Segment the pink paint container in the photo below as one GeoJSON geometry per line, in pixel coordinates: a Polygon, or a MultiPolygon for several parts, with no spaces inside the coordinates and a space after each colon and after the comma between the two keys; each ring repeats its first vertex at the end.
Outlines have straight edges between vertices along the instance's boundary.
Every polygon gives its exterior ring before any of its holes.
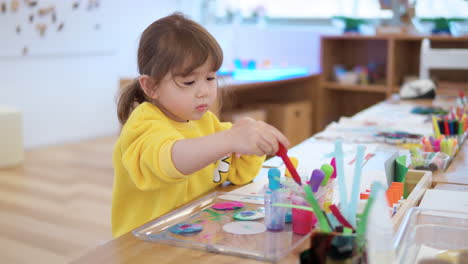
{"type": "MultiPolygon", "coordinates": [[[[292,231],[296,234],[303,235],[307,234],[311,232],[317,221],[316,217],[312,211],[305,210],[293,208],[292,211],[292,231]]],[[[292,201],[293,205],[298,205],[310,207],[309,203],[303,198],[299,196],[293,196],[292,201]]]]}

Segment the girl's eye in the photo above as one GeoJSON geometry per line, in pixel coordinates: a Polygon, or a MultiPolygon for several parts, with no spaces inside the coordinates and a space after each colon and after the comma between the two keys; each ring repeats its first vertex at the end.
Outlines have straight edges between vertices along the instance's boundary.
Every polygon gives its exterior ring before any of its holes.
{"type": "Polygon", "coordinates": [[[191,81],[187,82],[183,82],[183,84],[189,86],[195,83],[195,81],[191,81]]]}
{"type": "Polygon", "coordinates": [[[214,77],[208,77],[207,80],[210,81],[217,79],[214,77]]]}

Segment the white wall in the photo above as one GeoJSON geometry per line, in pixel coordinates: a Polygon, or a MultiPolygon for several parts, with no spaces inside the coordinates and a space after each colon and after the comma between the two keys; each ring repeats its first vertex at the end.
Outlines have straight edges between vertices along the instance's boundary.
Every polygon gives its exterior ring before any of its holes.
{"type": "Polygon", "coordinates": [[[115,96],[118,86],[119,76],[136,76],[136,50],[139,35],[145,27],[155,20],[172,12],[183,6],[180,1],[145,0],[135,1],[118,0],[105,2],[110,3],[106,8],[112,8],[115,18],[116,50],[113,54],[102,54],[18,57],[14,58],[0,58],[0,105],[19,108],[23,115],[23,126],[24,142],[26,148],[72,141],[117,133],[119,125],[116,116],[115,96]]]}
{"type": "MultiPolygon", "coordinates": [[[[183,12],[196,20],[200,19],[199,1],[181,0],[174,1],[152,0],[129,1],[123,0],[109,1],[107,8],[111,8],[115,14],[115,52],[111,54],[91,54],[79,56],[46,56],[7,58],[0,58],[0,105],[17,107],[23,112],[23,130],[25,147],[27,148],[73,141],[118,133],[119,126],[116,115],[115,95],[118,88],[119,77],[137,77],[136,54],[139,37],[144,28],[157,19],[178,10],[183,12]]],[[[208,30],[214,34],[224,49],[226,62],[231,62],[234,58],[263,60],[268,59],[273,62],[286,61],[291,65],[309,67],[313,70],[318,70],[319,32],[329,32],[329,29],[305,28],[294,30],[287,28],[269,30],[256,27],[209,26],[208,30]]]]}

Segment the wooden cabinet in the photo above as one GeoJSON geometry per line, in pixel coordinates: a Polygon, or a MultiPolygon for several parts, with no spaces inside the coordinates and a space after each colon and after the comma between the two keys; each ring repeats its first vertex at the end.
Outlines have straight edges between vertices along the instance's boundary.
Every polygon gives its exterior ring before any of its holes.
{"type": "Polygon", "coordinates": [[[266,115],[266,122],[274,126],[284,133],[293,146],[310,137],[319,130],[315,123],[318,118],[316,108],[318,98],[319,80],[319,75],[311,75],[311,76],[274,81],[244,83],[229,81],[225,85],[221,80],[221,93],[223,98],[221,103],[220,112],[221,121],[230,121],[230,117],[236,112],[240,115],[246,115],[251,114],[253,118],[258,117],[257,113],[265,111],[266,115]]]}
{"type": "MultiPolygon", "coordinates": [[[[320,131],[330,122],[336,120],[341,116],[350,116],[398,92],[405,78],[409,76],[419,76],[419,67],[421,48],[421,43],[424,37],[407,35],[377,36],[344,35],[340,36],[323,36],[321,40],[321,58],[322,74],[320,80],[320,84],[318,113],[317,127],[320,131]],[[341,84],[335,80],[334,68],[337,64],[349,68],[361,65],[365,66],[373,63],[376,78],[369,84],[341,84]]],[[[431,75],[439,84],[437,93],[453,93],[461,87],[468,86],[468,75],[466,70],[431,70],[431,75]]],[[[429,36],[433,48],[468,48],[468,37],[429,36]]]]}

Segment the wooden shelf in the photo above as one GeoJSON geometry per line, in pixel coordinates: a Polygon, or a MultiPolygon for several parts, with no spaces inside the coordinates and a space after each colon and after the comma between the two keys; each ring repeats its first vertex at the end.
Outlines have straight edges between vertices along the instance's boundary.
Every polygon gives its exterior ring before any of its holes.
{"type": "Polygon", "coordinates": [[[371,84],[367,85],[351,84],[342,84],[335,82],[325,82],[324,84],[323,82],[323,87],[327,89],[339,90],[358,91],[368,92],[383,93],[387,93],[387,86],[382,84],[371,84]]]}

